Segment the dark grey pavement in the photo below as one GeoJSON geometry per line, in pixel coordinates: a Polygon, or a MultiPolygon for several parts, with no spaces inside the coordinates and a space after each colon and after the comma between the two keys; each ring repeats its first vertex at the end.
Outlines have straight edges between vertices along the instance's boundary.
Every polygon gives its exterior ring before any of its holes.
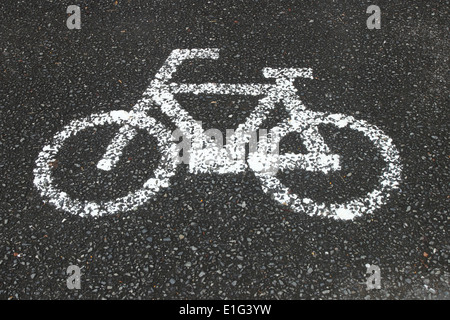
{"type": "MultiPolygon", "coordinates": [[[[108,1],[35,1],[0,1],[0,177],[0,299],[123,299],[449,299],[449,105],[448,74],[450,46],[448,17],[450,9],[449,1],[319,1],[307,4],[302,1],[108,1]],[[296,81],[301,99],[310,110],[347,114],[376,125],[392,138],[399,151],[403,168],[401,186],[384,206],[373,214],[350,221],[338,221],[292,212],[266,196],[251,170],[239,175],[192,175],[183,164],[169,186],[137,211],[97,218],[73,216],[46,203],[33,184],[33,170],[40,150],[69,122],[95,113],[132,108],[173,48],[221,48],[220,59],[183,65],[175,80],[187,82],[268,83],[261,73],[263,67],[309,67],[314,69],[314,80],[296,81]],[[366,290],[366,264],[381,267],[381,289],[366,290]],[[67,5],[81,6],[81,30],[70,30],[66,27],[67,5]],[[366,8],[373,3],[381,8],[381,30],[368,30],[366,8]],[[66,286],[68,265],[81,266],[81,290],[69,290],[66,286]]],[[[58,185],[70,195],[89,200],[112,199],[132,191],[150,175],[156,161],[154,139],[142,133],[129,145],[117,169],[104,173],[94,166],[114,134],[114,128],[103,127],[96,132],[89,129],[66,143],[54,171],[58,185]]],[[[380,170],[378,151],[352,130],[322,129],[329,146],[343,157],[343,169],[328,175],[296,172],[280,177],[297,192],[321,201],[339,201],[364,194],[373,188],[380,170]]],[[[203,121],[203,128],[235,129],[251,112],[257,100],[240,97],[184,95],[178,99],[195,118],[203,121]]],[[[302,143],[294,136],[282,142],[282,150],[291,150],[302,143]]],[[[274,112],[265,126],[269,129],[284,116],[274,112]]],[[[156,112],[154,116],[173,131],[175,125],[156,112]]]]}

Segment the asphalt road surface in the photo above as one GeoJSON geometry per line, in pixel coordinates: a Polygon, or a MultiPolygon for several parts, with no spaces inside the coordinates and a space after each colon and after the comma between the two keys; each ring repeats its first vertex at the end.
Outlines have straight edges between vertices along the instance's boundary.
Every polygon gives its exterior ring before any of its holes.
{"type": "MultiPolygon", "coordinates": [[[[449,182],[449,92],[447,88],[450,44],[448,19],[449,1],[318,1],[306,4],[301,1],[254,1],[200,2],[111,0],[105,1],[0,1],[1,66],[0,105],[1,188],[0,219],[0,297],[4,299],[332,299],[449,299],[449,238],[448,234],[449,182]],[[295,79],[296,93],[309,111],[345,114],[374,125],[390,137],[400,155],[401,182],[379,209],[349,221],[296,212],[282,205],[264,192],[258,179],[250,169],[238,174],[191,174],[185,164],[179,166],[168,187],[135,210],[97,217],[82,217],[57,208],[35,188],[33,171],[40,152],[65,125],[94,113],[132,109],[173,49],[220,48],[219,60],[195,60],[182,64],[172,80],[189,83],[275,83],[261,74],[263,68],[313,68],[313,79],[295,79]],[[381,8],[381,29],[368,29],[366,8],[374,3],[381,8]],[[81,7],[81,29],[68,29],[66,7],[73,4],[81,7]],[[66,269],[72,264],[81,268],[81,289],[68,289],[66,269]],[[367,264],[380,267],[380,289],[367,289],[367,264]]],[[[155,137],[142,131],[128,144],[116,168],[105,172],[95,167],[119,127],[112,124],[88,129],[68,138],[51,165],[54,184],[72,198],[90,201],[108,201],[135,191],[150,177],[159,159],[155,137]]],[[[339,203],[363,196],[375,188],[385,162],[368,138],[353,129],[322,125],[319,132],[331,150],[340,156],[341,169],[327,174],[297,170],[278,172],[277,177],[295,193],[318,202],[339,203]]],[[[236,129],[256,108],[258,98],[235,95],[179,94],[176,99],[206,129],[236,129]]],[[[280,152],[304,152],[305,143],[293,132],[280,141],[280,152]]],[[[270,129],[287,116],[279,105],[261,126],[270,129]]],[[[177,128],[162,112],[151,110],[150,114],[172,131],[177,128]]]]}

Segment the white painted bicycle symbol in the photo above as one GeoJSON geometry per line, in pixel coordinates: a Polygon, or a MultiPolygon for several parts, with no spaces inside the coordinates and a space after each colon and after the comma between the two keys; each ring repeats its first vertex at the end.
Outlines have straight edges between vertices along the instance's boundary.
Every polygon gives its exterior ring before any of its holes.
{"type": "Polygon", "coordinates": [[[306,108],[296,94],[295,79],[300,77],[312,79],[312,70],[308,68],[263,68],[264,77],[275,79],[275,84],[235,84],[215,83],[191,84],[170,82],[172,76],[183,61],[190,59],[219,59],[219,49],[178,49],[173,51],[159,70],[139,102],[129,111],[120,110],[107,113],[93,114],[83,119],[72,121],[53,137],[52,142],[43,148],[36,161],[34,184],[45,199],[56,207],[72,214],[96,216],[134,210],[146,202],[162,189],[169,186],[169,180],[174,175],[178,163],[173,155],[178,152],[168,129],[146,113],[153,108],[160,108],[183,133],[193,141],[193,149],[190,155],[189,168],[192,173],[213,173],[222,174],[242,172],[250,168],[259,180],[263,190],[281,204],[289,206],[295,212],[346,220],[372,213],[386,202],[392,191],[399,186],[401,168],[398,152],[391,139],[375,126],[349,116],[311,111],[306,108]],[[59,151],[69,137],[73,137],[85,129],[114,124],[121,127],[108,146],[104,155],[96,166],[103,170],[111,170],[119,161],[122,151],[140,129],[156,138],[161,158],[152,178],[148,179],[141,188],[122,197],[109,201],[89,201],[74,199],[55,185],[50,164],[56,160],[59,151]],[[384,167],[380,174],[376,188],[360,198],[355,198],[343,203],[320,203],[293,193],[275,176],[276,170],[295,169],[326,173],[340,169],[339,156],[332,153],[319,132],[318,125],[332,125],[338,128],[349,128],[362,134],[371,141],[384,161],[384,167]],[[236,130],[226,147],[221,148],[207,140],[200,124],[187,113],[176,100],[175,95],[181,93],[217,95],[242,95],[259,97],[258,104],[253,113],[236,130]],[[269,131],[272,140],[259,141],[257,150],[249,153],[248,158],[242,157],[243,145],[249,142],[249,132],[256,132],[276,104],[283,105],[290,117],[282,121],[269,131]],[[281,155],[271,152],[274,143],[289,133],[299,134],[307,150],[307,154],[286,153],[281,155]]]}

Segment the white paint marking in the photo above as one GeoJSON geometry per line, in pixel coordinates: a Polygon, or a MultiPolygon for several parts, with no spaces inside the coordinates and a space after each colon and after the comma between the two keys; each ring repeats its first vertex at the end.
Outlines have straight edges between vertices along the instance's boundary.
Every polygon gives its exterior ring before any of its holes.
{"type": "Polygon", "coordinates": [[[174,175],[178,150],[166,128],[147,115],[148,110],[157,107],[170,118],[183,134],[183,137],[193,142],[190,152],[189,168],[192,173],[236,174],[250,168],[260,180],[263,190],[283,205],[287,205],[295,212],[345,220],[349,220],[362,215],[372,213],[386,202],[392,190],[397,189],[400,180],[401,168],[398,152],[391,139],[378,128],[363,121],[339,114],[329,114],[307,110],[296,94],[294,83],[295,77],[313,79],[311,68],[263,68],[263,76],[275,79],[275,84],[225,84],[221,83],[187,84],[169,83],[177,69],[186,59],[218,59],[218,49],[178,49],[173,51],[160,69],[140,100],[130,112],[119,110],[101,114],[95,114],[81,120],[73,121],[54,136],[52,142],[44,147],[37,159],[34,182],[43,197],[56,207],[73,214],[96,216],[135,209],[153,197],[162,188],[169,186],[169,179],[174,175]],[[134,138],[138,130],[144,130],[157,138],[159,148],[162,155],[160,164],[153,176],[145,182],[142,188],[121,198],[103,202],[90,202],[73,199],[54,185],[50,163],[57,159],[59,151],[67,139],[88,128],[114,124],[122,126],[107,148],[97,167],[103,170],[112,170],[118,162],[126,145],[134,138]],[[278,171],[298,169],[326,173],[341,169],[339,156],[331,153],[318,129],[320,125],[328,125],[355,130],[367,137],[374,144],[385,163],[377,188],[360,198],[352,199],[344,203],[318,203],[308,198],[302,198],[290,192],[276,176],[278,171]],[[175,94],[211,94],[261,96],[257,107],[244,124],[239,125],[224,147],[210,140],[211,132],[204,132],[201,125],[184,110],[175,98],[175,94]],[[277,103],[281,103],[289,113],[289,117],[270,130],[268,137],[260,139],[257,150],[252,149],[246,163],[244,158],[245,146],[251,139],[277,103]],[[288,134],[294,132],[300,134],[308,154],[278,154],[278,146],[281,139],[288,134]]]}

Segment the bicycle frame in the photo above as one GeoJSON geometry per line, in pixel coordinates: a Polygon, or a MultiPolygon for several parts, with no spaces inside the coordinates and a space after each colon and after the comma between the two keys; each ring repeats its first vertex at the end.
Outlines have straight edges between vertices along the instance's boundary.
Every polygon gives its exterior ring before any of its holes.
{"type": "MultiPolygon", "coordinates": [[[[291,111],[301,112],[306,109],[296,94],[297,90],[293,83],[297,77],[312,79],[312,68],[283,68],[279,69],[267,68],[262,69],[264,77],[275,79],[275,84],[232,84],[222,83],[184,84],[169,82],[177,69],[184,61],[192,59],[219,59],[219,49],[177,49],[172,52],[157,73],[141,99],[132,109],[132,113],[144,114],[151,108],[158,106],[173,122],[182,132],[184,137],[192,141],[189,163],[190,172],[198,173],[202,172],[225,173],[238,173],[247,169],[245,158],[245,144],[251,140],[251,132],[256,132],[269,113],[275,106],[277,102],[283,101],[285,106],[291,111]],[[209,142],[200,124],[187,113],[176,100],[175,94],[192,94],[260,96],[258,105],[254,111],[246,120],[244,124],[239,125],[232,137],[228,139],[225,148],[218,147],[214,142],[209,142]]],[[[103,158],[98,165],[99,169],[110,170],[114,165],[114,159],[119,159],[118,155],[128,141],[132,139],[137,133],[135,129],[122,127],[109,146],[103,158]]],[[[273,153],[278,148],[266,140],[266,153],[273,153]]]]}

